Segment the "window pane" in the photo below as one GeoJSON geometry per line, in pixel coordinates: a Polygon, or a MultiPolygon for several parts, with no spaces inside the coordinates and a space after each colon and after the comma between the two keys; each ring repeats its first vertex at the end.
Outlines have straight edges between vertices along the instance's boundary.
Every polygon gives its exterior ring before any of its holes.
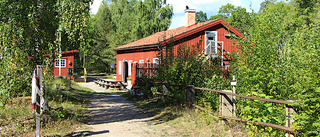
{"type": "Polygon", "coordinates": [[[55,59],[55,67],[59,67],[59,60],[57,59],[55,59]]]}
{"type": "MultiPolygon", "coordinates": [[[[61,59],[60,61],[61,63],[61,67],[66,67],[66,60],[65,59],[61,59]]],[[[55,59],[55,67],[59,67],[59,59],[55,59]]]]}
{"type": "Polygon", "coordinates": [[[65,65],[66,61],[67,60],[62,59],[61,62],[61,67],[66,67],[66,63],[65,65]]]}
{"type": "Polygon", "coordinates": [[[145,60],[141,59],[139,61],[139,68],[143,68],[143,67],[144,63],[143,65],[144,61],[145,60]]]}
{"type": "Polygon", "coordinates": [[[158,68],[159,60],[158,58],[153,58],[153,68],[158,68]]]}

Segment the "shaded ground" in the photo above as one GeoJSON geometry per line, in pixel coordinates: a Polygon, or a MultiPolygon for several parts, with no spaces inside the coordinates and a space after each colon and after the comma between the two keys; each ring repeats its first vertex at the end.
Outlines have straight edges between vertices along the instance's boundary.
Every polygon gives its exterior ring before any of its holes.
{"type": "Polygon", "coordinates": [[[130,102],[116,94],[116,92],[125,92],[123,91],[107,90],[98,86],[90,80],[92,82],[84,83],[77,83],[81,86],[86,87],[98,92],[110,93],[110,95],[100,94],[102,95],[97,94],[92,96],[90,99],[91,104],[90,113],[91,120],[88,125],[87,125],[80,130],[68,136],[99,136],[103,137],[108,136],[113,137],[117,137],[121,136],[125,137],[152,136],[161,136],[163,128],[169,128],[167,127],[161,127],[156,125],[157,121],[153,118],[148,117],[147,114],[142,113],[139,109],[132,106],[130,102]]]}

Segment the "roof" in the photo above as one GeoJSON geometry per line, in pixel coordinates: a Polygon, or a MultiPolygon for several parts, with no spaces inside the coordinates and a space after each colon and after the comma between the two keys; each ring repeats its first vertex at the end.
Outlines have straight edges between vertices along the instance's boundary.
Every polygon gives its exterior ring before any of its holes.
{"type": "MultiPolygon", "coordinates": [[[[71,50],[69,51],[62,51],[61,54],[64,55],[66,54],[78,52],[78,50],[71,50]]],[[[44,54],[43,57],[47,57],[51,54],[44,54]]],[[[36,57],[30,57],[27,59],[33,59],[36,57]]],[[[52,56],[54,53],[51,53],[52,56]]],[[[58,54],[60,53],[56,53],[54,54],[58,54]]]]}
{"type": "MultiPolygon", "coordinates": [[[[63,55],[71,53],[74,53],[78,51],[76,50],[72,50],[68,51],[62,51],[61,54],[63,55]]],[[[46,57],[50,55],[49,54],[45,54],[42,56],[46,57]]],[[[60,53],[55,53],[58,54],[60,53]]],[[[51,54],[53,54],[52,52],[51,54]]]]}
{"type": "Polygon", "coordinates": [[[218,20],[213,20],[205,22],[199,23],[195,25],[188,27],[184,27],[184,26],[156,33],[138,40],[116,48],[114,48],[115,51],[131,49],[142,48],[152,47],[156,46],[161,42],[166,41],[170,41],[173,37],[175,41],[176,40],[179,40],[186,37],[198,32],[202,31],[211,27],[221,24],[227,28],[228,28],[235,34],[240,37],[244,36],[237,30],[230,25],[222,19],[216,19],[218,20]]]}

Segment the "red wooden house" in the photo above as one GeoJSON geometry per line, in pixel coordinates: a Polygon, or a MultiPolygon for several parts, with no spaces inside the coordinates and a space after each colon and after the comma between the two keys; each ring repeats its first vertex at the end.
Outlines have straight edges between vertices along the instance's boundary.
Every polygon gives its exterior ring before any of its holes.
{"type": "MultiPolygon", "coordinates": [[[[222,51],[231,53],[234,52],[230,35],[235,35],[239,37],[244,37],[241,33],[226,22],[222,19],[213,20],[196,24],[195,23],[195,17],[196,11],[192,9],[186,9],[185,12],[186,18],[186,22],[185,26],[180,27],[156,33],[147,37],[138,40],[116,48],[114,49],[117,53],[117,71],[116,80],[122,80],[123,70],[123,61],[128,61],[128,76],[131,77],[131,81],[134,83],[135,78],[140,72],[136,72],[135,66],[142,67],[141,65],[142,63],[147,64],[143,67],[156,67],[159,62],[159,52],[160,54],[159,46],[160,44],[172,42],[174,43],[174,50],[178,49],[179,45],[183,44],[192,45],[197,45],[201,39],[202,41],[201,46],[204,50],[204,54],[217,54],[218,48],[222,48],[222,51]]],[[[230,58],[226,58],[226,56],[222,56],[222,67],[228,67],[229,65],[230,58]]]]}
{"type": "MultiPolygon", "coordinates": [[[[71,77],[68,74],[68,70],[73,72],[74,68],[74,54],[78,51],[76,50],[71,50],[69,51],[65,51],[61,52],[61,59],[60,57],[61,64],[59,64],[59,58],[55,59],[54,62],[54,67],[53,72],[54,76],[61,76],[69,78],[71,77]],[[61,65],[61,67],[58,66],[61,65]]],[[[44,54],[43,57],[49,57],[49,54],[44,54]]],[[[35,59],[34,57],[30,57],[27,59],[35,59]]],[[[72,72],[71,79],[73,79],[73,74],[72,72]]]]}
{"type": "Polygon", "coordinates": [[[76,51],[78,50],[72,50],[68,51],[65,51],[61,52],[61,56],[62,55],[60,60],[61,62],[61,67],[59,72],[59,59],[55,59],[54,66],[54,76],[63,76],[69,78],[70,76],[68,74],[68,69],[72,71],[71,79],[73,79],[74,65],[74,53],[78,52],[76,51]]]}
{"type": "MultiPolygon", "coordinates": [[[[53,72],[54,76],[61,76],[69,78],[71,77],[68,74],[68,69],[69,71],[71,70],[72,72],[71,79],[73,79],[74,65],[74,54],[78,51],[76,50],[71,50],[69,51],[65,51],[61,52],[61,56],[60,60],[61,62],[61,67],[59,67],[59,58],[55,59],[54,62],[54,67],[53,72]]],[[[49,55],[50,54],[45,54],[44,57],[48,57],[49,55]]]]}

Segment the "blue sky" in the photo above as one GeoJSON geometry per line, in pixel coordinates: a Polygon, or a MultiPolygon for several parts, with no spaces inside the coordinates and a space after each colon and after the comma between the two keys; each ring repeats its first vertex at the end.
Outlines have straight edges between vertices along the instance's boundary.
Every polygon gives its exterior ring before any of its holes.
{"type": "MultiPolygon", "coordinates": [[[[207,13],[208,18],[210,18],[210,16],[218,14],[219,8],[223,5],[225,5],[229,3],[234,5],[243,7],[247,9],[247,11],[250,11],[250,4],[252,9],[256,12],[258,11],[260,7],[260,3],[264,1],[265,0],[167,0],[167,3],[173,5],[173,10],[174,16],[173,14],[172,22],[169,29],[176,28],[184,25],[185,20],[184,11],[186,7],[186,5],[188,5],[190,9],[196,9],[196,11],[202,11],[206,13],[207,13]]],[[[95,14],[98,10],[99,6],[102,0],[94,0],[93,4],[89,7],[91,8],[90,13],[95,14]]]]}

